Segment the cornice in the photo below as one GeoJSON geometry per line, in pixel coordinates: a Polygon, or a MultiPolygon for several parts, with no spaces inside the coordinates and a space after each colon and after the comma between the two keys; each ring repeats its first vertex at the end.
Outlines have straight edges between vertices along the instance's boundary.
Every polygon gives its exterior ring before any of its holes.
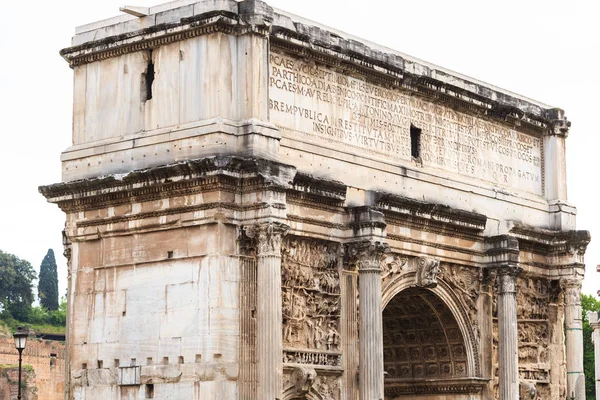
{"type": "Polygon", "coordinates": [[[287,192],[289,196],[294,198],[298,203],[311,204],[315,203],[324,205],[328,207],[343,207],[346,197],[347,187],[344,183],[337,181],[318,178],[308,174],[297,172],[292,183],[292,187],[287,192]]]}
{"type": "Polygon", "coordinates": [[[45,196],[49,202],[58,204],[65,211],[93,209],[138,201],[145,201],[208,190],[221,190],[240,193],[265,189],[284,192],[290,187],[296,172],[295,167],[289,165],[262,159],[227,156],[219,156],[192,160],[156,167],[94,178],[61,183],[38,187],[39,192],[45,196]]]}
{"type": "Polygon", "coordinates": [[[519,249],[546,256],[558,256],[565,255],[584,254],[591,239],[590,232],[585,230],[577,230],[563,231],[532,227],[515,222],[509,231],[511,235],[519,240],[519,249]]]}
{"type": "Polygon", "coordinates": [[[376,203],[377,209],[384,213],[387,224],[400,225],[455,237],[467,237],[472,240],[483,241],[482,234],[485,229],[487,219],[485,215],[458,209],[436,203],[429,203],[404,197],[385,193],[379,193],[379,198],[376,203]]]}
{"type": "Polygon", "coordinates": [[[396,381],[386,380],[386,384],[385,395],[392,397],[402,395],[446,394],[480,394],[483,388],[489,380],[478,378],[465,378],[461,379],[435,380],[436,381],[425,380],[418,380],[396,381]]]}

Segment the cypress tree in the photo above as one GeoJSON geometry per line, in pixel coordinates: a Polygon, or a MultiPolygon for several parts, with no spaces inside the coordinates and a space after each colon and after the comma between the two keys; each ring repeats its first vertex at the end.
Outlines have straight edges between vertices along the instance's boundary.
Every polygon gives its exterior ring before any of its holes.
{"type": "Polygon", "coordinates": [[[38,287],[38,296],[40,301],[40,305],[52,311],[58,309],[58,284],[57,267],[53,250],[49,249],[41,264],[40,269],[38,287]]]}

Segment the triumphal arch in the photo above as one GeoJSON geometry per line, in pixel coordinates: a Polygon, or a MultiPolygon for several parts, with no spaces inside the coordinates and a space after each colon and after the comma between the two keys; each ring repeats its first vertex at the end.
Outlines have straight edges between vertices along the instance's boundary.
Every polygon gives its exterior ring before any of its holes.
{"type": "Polygon", "coordinates": [[[61,52],[74,72],[73,144],[62,153],[63,182],[39,188],[42,194],[66,212],[65,253],[69,261],[67,399],[129,399],[352,400],[396,399],[451,400],[500,399],[584,399],[580,297],[588,232],[575,230],[575,208],[567,202],[565,144],[570,125],[563,111],[273,8],[259,0],[178,1],[151,8],[125,7],[123,16],[78,27],[71,46],[61,52]]]}

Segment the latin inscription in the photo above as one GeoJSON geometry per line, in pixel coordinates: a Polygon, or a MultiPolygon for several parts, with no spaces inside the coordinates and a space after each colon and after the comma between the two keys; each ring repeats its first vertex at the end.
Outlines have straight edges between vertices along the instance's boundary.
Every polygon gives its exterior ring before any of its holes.
{"type": "Polygon", "coordinates": [[[352,152],[377,156],[385,155],[387,159],[399,162],[411,162],[410,125],[421,129],[421,161],[424,167],[438,168],[473,178],[481,179],[502,186],[509,186],[542,195],[541,164],[541,140],[537,137],[519,132],[502,125],[459,112],[447,107],[429,102],[394,89],[389,89],[340,73],[321,65],[313,64],[275,53],[270,54],[270,101],[271,120],[278,126],[306,134],[317,140],[325,141],[338,148],[341,143],[352,152]]]}

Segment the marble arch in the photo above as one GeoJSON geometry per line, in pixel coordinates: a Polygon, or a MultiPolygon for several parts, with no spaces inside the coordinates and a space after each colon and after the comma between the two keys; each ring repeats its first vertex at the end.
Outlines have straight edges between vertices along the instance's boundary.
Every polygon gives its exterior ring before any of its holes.
{"type": "Polygon", "coordinates": [[[580,297],[589,232],[576,230],[576,208],[568,202],[566,179],[566,144],[570,123],[564,111],[272,7],[260,0],[182,0],[147,8],[126,8],[129,14],[78,27],[71,46],[60,52],[74,72],[72,145],[61,154],[62,182],[40,187],[40,193],[65,212],[64,242],[68,268],[65,399],[100,400],[141,397],[147,389],[157,398],[246,400],[267,399],[377,400],[384,398],[383,307],[395,297],[413,294],[419,303],[435,302],[464,338],[467,377],[435,382],[435,393],[422,383],[390,397],[438,398],[442,388],[447,399],[519,399],[519,385],[535,389],[541,399],[585,398],[580,297]]]}

